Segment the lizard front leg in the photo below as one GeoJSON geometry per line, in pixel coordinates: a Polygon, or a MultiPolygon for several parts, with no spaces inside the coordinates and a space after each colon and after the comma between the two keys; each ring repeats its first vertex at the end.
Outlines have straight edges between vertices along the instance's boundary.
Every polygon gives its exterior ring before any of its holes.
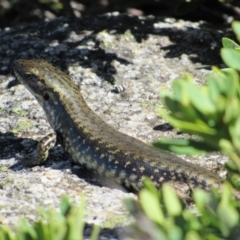
{"type": "Polygon", "coordinates": [[[57,141],[57,138],[55,133],[51,133],[44,137],[39,141],[36,149],[29,154],[25,155],[23,155],[17,154],[17,159],[21,161],[24,165],[28,166],[32,166],[39,165],[44,162],[47,158],[49,154],[49,150],[55,146],[57,141]]]}

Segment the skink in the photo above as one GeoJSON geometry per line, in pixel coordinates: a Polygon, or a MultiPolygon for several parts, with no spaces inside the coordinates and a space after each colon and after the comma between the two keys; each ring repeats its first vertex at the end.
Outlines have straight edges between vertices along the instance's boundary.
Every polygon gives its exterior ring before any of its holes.
{"type": "MultiPolygon", "coordinates": [[[[208,190],[213,187],[218,188],[222,185],[222,179],[206,169],[187,162],[178,157],[167,152],[157,150],[141,141],[117,131],[105,122],[89,108],[82,96],[79,89],[73,82],[68,75],[53,66],[45,60],[18,60],[13,63],[14,73],[19,80],[34,96],[42,107],[51,126],[56,133],[56,137],[52,134],[44,138],[39,142],[38,147],[34,155],[23,159],[23,163],[27,165],[35,165],[40,164],[46,160],[48,155],[48,150],[53,147],[56,143],[61,144],[64,149],[71,157],[76,162],[88,168],[113,179],[117,182],[138,191],[143,187],[143,181],[147,176],[160,189],[163,183],[167,182],[174,186],[178,192],[186,189],[190,192],[197,187],[208,190]]],[[[178,193],[181,195],[186,193],[178,193]]]]}

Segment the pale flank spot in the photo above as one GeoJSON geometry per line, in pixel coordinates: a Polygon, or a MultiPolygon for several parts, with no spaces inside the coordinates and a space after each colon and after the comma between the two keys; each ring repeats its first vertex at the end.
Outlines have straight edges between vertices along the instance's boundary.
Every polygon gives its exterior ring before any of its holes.
{"type": "Polygon", "coordinates": [[[114,177],[116,173],[116,170],[108,170],[110,171],[106,171],[106,176],[109,177],[114,177]]]}
{"type": "Polygon", "coordinates": [[[98,167],[98,163],[96,161],[92,161],[94,162],[91,162],[91,167],[92,169],[96,169],[98,167]]]}
{"type": "Polygon", "coordinates": [[[120,178],[123,179],[126,177],[126,172],[122,171],[121,171],[119,175],[120,178]]]}
{"type": "Polygon", "coordinates": [[[138,183],[131,182],[130,185],[136,190],[140,189],[139,188],[138,184],[139,185],[138,183]]]}
{"type": "Polygon", "coordinates": [[[103,164],[99,166],[97,170],[99,174],[102,174],[105,170],[105,166],[103,164]]]}
{"type": "Polygon", "coordinates": [[[127,162],[126,162],[124,166],[125,168],[132,163],[129,161],[127,162]]]}
{"type": "Polygon", "coordinates": [[[146,177],[147,176],[141,176],[140,181],[142,182],[146,177]]]}
{"type": "Polygon", "coordinates": [[[108,155],[108,161],[110,162],[116,158],[112,155],[108,155]]]}
{"type": "Polygon", "coordinates": [[[174,175],[172,175],[171,178],[171,180],[176,180],[176,176],[174,175]]]}
{"type": "Polygon", "coordinates": [[[135,181],[137,179],[137,175],[135,174],[131,174],[129,178],[130,181],[135,181]]]}
{"type": "Polygon", "coordinates": [[[142,172],[146,169],[142,166],[139,168],[140,172],[142,172]]]}
{"type": "Polygon", "coordinates": [[[164,178],[162,177],[160,177],[158,181],[160,182],[160,183],[164,181],[164,178]]]}
{"type": "Polygon", "coordinates": [[[83,156],[81,156],[78,158],[78,162],[81,164],[83,164],[85,161],[85,157],[83,156]]]}

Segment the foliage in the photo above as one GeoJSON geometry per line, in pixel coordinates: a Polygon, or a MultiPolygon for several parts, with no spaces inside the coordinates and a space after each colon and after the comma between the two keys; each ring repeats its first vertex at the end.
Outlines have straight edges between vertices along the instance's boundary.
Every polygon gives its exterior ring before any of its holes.
{"type": "Polygon", "coordinates": [[[204,239],[213,240],[228,239],[235,240],[239,239],[240,233],[240,204],[232,195],[230,186],[226,183],[223,187],[224,194],[222,196],[216,191],[208,193],[198,188],[194,193],[194,201],[196,205],[196,211],[189,209],[187,209],[183,202],[179,199],[172,187],[168,185],[164,185],[160,194],[152,183],[148,179],[145,183],[145,189],[142,190],[139,195],[139,203],[130,199],[126,202],[129,210],[136,217],[137,222],[132,225],[132,233],[133,239],[144,240],[144,239],[157,240],[199,240],[204,239]]]}
{"type": "MultiPolygon", "coordinates": [[[[194,84],[192,78],[186,77],[180,81],[179,80],[173,81],[173,92],[166,91],[161,94],[170,113],[163,110],[159,111],[162,117],[168,121],[173,126],[183,132],[189,133],[191,135],[197,135],[199,139],[179,139],[172,141],[167,139],[154,143],[155,146],[179,153],[197,154],[212,151],[220,151],[228,156],[236,165],[240,170],[240,114],[240,82],[239,68],[240,56],[239,45],[233,41],[227,38],[223,38],[222,42],[224,47],[220,52],[224,62],[231,68],[220,69],[213,67],[213,74],[210,76],[206,85],[199,87],[194,84]]],[[[240,23],[236,22],[232,24],[235,33],[240,34],[240,23]]]]}
{"type": "MultiPolygon", "coordinates": [[[[22,219],[19,227],[12,231],[8,227],[4,226],[0,226],[0,239],[3,240],[79,240],[83,239],[83,232],[85,224],[84,221],[84,210],[86,205],[85,200],[82,196],[81,203],[79,207],[73,207],[68,198],[63,196],[60,207],[61,211],[60,213],[55,210],[49,211],[47,212],[42,210],[43,219],[38,221],[33,224],[29,224],[25,219],[22,219]]],[[[94,226],[92,234],[90,240],[97,240],[100,228],[98,226],[94,226]]]]}
{"type": "MultiPolygon", "coordinates": [[[[162,95],[168,111],[164,110],[160,111],[161,116],[167,120],[173,126],[183,132],[187,133],[191,136],[198,136],[198,139],[194,138],[191,139],[163,140],[154,143],[154,146],[179,153],[197,154],[212,151],[220,151],[225,154],[232,160],[227,165],[229,173],[229,179],[231,184],[239,189],[240,155],[240,75],[240,46],[229,38],[222,38],[223,48],[221,51],[221,56],[226,65],[231,68],[220,69],[213,67],[213,74],[210,76],[206,85],[199,87],[195,85],[191,77],[187,76],[183,79],[174,81],[172,92],[165,91],[162,95]]],[[[206,239],[210,240],[227,239],[235,240],[240,238],[240,204],[238,199],[233,198],[232,189],[228,182],[224,183],[221,196],[218,191],[212,190],[209,194],[199,189],[194,191],[193,196],[197,214],[186,208],[169,185],[164,185],[160,194],[151,183],[147,181],[146,186],[139,194],[140,206],[134,201],[128,202],[128,206],[132,213],[140,219],[146,219],[137,222],[133,227],[135,234],[141,232],[145,239],[160,240],[177,240],[206,239]],[[142,226],[143,222],[148,224],[148,229],[142,226]]],[[[234,22],[232,25],[233,29],[240,41],[240,22],[234,22]]]]}

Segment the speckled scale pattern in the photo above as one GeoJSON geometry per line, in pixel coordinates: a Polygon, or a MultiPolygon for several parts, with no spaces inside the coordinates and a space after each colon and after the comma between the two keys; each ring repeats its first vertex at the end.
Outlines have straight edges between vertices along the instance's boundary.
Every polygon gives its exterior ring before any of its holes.
{"type": "Polygon", "coordinates": [[[22,84],[26,86],[35,97],[43,108],[50,124],[57,134],[61,144],[66,152],[68,152],[74,161],[84,165],[108,177],[114,178],[114,180],[127,186],[139,190],[142,186],[142,182],[144,178],[149,177],[159,189],[163,182],[173,182],[179,185],[187,185],[191,192],[196,186],[207,190],[212,187],[221,188],[222,179],[216,176],[211,172],[205,169],[187,162],[167,152],[159,151],[147,145],[141,141],[115,130],[92,111],[85,102],[78,88],[73,82],[70,77],[44,60],[19,60],[14,63],[14,70],[17,77],[22,84]]]}

